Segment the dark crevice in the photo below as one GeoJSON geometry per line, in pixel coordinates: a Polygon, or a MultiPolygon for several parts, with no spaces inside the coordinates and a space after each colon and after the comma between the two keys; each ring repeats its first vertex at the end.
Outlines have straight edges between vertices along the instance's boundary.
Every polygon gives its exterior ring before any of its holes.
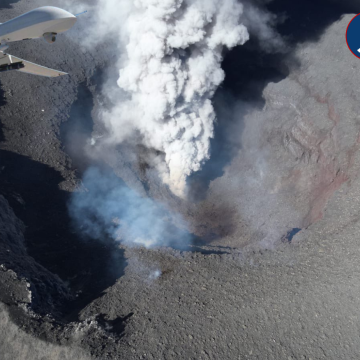
{"type": "Polygon", "coordinates": [[[302,229],[300,228],[294,228],[290,230],[289,230],[285,236],[281,239],[284,243],[285,242],[291,243],[295,235],[299,233],[302,229]]]}

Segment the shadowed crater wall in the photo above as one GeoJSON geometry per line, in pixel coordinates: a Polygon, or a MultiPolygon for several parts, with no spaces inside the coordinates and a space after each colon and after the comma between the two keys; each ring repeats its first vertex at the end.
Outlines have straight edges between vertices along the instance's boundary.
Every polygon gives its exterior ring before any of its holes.
{"type": "Polygon", "coordinates": [[[113,242],[104,240],[103,242],[80,238],[73,232],[67,209],[67,202],[69,198],[69,193],[58,189],[58,185],[63,179],[59,173],[47,166],[24,157],[10,152],[0,150],[0,166],[1,170],[0,191],[6,198],[18,217],[23,221],[26,227],[25,235],[27,251],[34,260],[54,274],[58,275],[64,282],[68,283],[76,301],[61,305],[63,314],[71,313],[76,316],[76,312],[94,299],[100,296],[103,291],[114,283],[123,273],[125,262],[123,251],[117,248],[113,242]],[[24,182],[24,174],[26,174],[26,182],[24,182]]]}

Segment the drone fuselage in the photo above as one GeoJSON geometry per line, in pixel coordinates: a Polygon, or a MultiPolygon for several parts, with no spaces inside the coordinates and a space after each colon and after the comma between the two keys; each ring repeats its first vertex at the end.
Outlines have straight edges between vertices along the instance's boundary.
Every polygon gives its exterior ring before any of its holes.
{"type": "Polygon", "coordinates": [[[0,40],[2,44],[29,39],[40,38],[47,34],[56,34],[64,32],[70,29],[76,22],[77,18],[72,14],[62,9],[49,6],[41,7],[17,17],[2,24],[0,24],[0,40]]]}

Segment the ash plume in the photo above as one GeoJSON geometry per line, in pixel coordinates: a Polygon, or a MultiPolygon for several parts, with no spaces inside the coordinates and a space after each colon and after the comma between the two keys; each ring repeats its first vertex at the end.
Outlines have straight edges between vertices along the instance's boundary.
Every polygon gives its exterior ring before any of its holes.
{"type": "Polygon", "coordinates": [[[113,104],[110,109],[103,108],[99,115],[108,129],[108,136],[101,139],[107,143],[119,144],[125,141],[143,145],[153,150],[146,160],[151,167],[157,169],[163,182],[168,185],[173,193],[181,197],[186,196],[186,180],[190,174],[200,170],[210,153],[210,141],[214,134],[215,112],[211,101],[215,92],[224,79],[225,74],[221,67],[223,51],[245,43],[249,38],[248,27],[265,45],[268,50],[281,45],[281,41],[271,28],[275,19],[248,0],[243,4],[236,0],[99,0],[91,11],[93,15],[86,30],[85,45],[91,47],[110,38],[116,40],[115,46],[119,49],[118,65],[120,74],[117,84],[122,91],[116,100],[113,94],[108,94],[113,104]]]}
{"type": "Polygon", "coordinates": [[[83,182],[84,189],[73,193],[69,206],[69,212],[76,226],[85,235],[95,239],[100,239],[105,236],[109,236],[113,239],[129,246],[143,246],[149,248],[157,246],[170,246],[178,248],[186,248],[190,243],[191,239],[190,235],[186,230],[186,224],[180,216],[171,212],[162,204],[141,196],[127,186],[115,175],[109,171],[91,167],[84,173],[83,182]]]}
{"type": "Polygon", "coordinates": [[[169,0],[171,1],[134,1],[132,10],[124,24],[120,25],[119,31],[122,37],[126,37],[126,56],[123,60],[118,83],[119,87],[129,94],[129,99],[118,104],[109,112],[103,112],[103,119],[111,131],[111,140],[119,144],[133,134],[147,147],[161,152],[160,159],[154,159],[152,162],[159,172],[162,179],[176,195],[183,197],[187,176],[201,168],[201,164],[209,157],[210,139],[213,135],[213,124],[216,116],[210,100],[216,89],[224,79],[224,73],[220,66],[222,58],[221,54],[224,47],[231,48],[248,40],[249,36],[246,28],[239,22],[243,9],[242,5],[233,0],[226,0],[222,2],[169,0]]]}

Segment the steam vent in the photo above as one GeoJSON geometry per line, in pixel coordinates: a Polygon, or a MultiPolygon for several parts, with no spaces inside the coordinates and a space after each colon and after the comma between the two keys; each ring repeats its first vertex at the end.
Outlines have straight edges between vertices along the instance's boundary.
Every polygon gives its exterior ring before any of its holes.
{"type": "Polygon", "coordinates": [[[0,0],[0,215],[0,360],[101,360],[105,359],[208,360],[358,360],[360,351],[360,75],[360,34],[352,31],[360,27],[360,1],[354,0],[59,0],[0,0]]]}

